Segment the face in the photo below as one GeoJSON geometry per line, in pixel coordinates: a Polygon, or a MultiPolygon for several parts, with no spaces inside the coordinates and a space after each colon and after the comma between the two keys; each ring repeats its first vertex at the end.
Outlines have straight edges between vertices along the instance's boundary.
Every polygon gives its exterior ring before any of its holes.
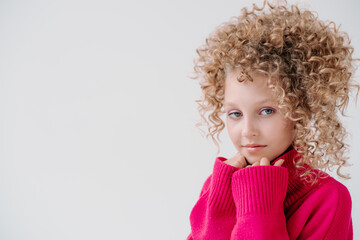
{"type": "Polygon", "coordinates": [[[240,72],[238,71],[228,72],[225,81],[225,89],[224,108],[226,115],[226,120],[227,130],[232,142],[235,147],[246,159],[250,165],[258,161],[263,157],[267,158],[271,161],[286,151],[293,141],[295,136],[294,122],[286,119],[277,106],[276,97],[273,91],[267,87],[267,79],[264,75],[258,74],[249,74],[254,81],[245,81],[241,83],[237,81],[237,77],[240,72]]]}

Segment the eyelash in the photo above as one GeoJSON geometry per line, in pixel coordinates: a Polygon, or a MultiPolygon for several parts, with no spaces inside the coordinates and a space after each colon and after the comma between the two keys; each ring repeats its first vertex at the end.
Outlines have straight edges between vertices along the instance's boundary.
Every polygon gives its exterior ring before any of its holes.
{"type": "Polygon", "coordinates": [[[242,114],[238,112],[232,112],[228,114],[229,117],[234,118],[232,117],[231,116],[235,113],[237,113],[242,114]]]}
{"type": "Polygon", "coordinates": [[[273,111],[269,114],[265,114],[268,115],[275,113],[275,110],[272,108],[264,108],[262,109],[261,109],[260,113],[266,110],[270,110],[273,111]]]}
{"type": "MultiPolygon", "coordinates": [[[[267,107],[266,108],[262,108],[259,113],[260,115],[267,116],[275,113],[276,112],[275,109],[267,107]],[[260,113],[266,110],[271,110],[272,112],[268,114],[262,114],[260,113]]],[[[242,117],[242,113],[240,112],[231,112],[227,115],[231,117],[233,114],[241,114],[242,117]]]]}

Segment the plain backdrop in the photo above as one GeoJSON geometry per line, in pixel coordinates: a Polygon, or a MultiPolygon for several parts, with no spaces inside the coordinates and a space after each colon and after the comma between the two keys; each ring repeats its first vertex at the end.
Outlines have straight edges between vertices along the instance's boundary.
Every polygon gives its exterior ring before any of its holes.
{"type": "MultiPolygon", "coordinates": [[[[216,147],[210,140],[203,137],[195,125],[200,119],[195,101],[201,95],[197,81],[190,79],[196,48],[203,44],[207,36],[220,24],[239,14],[242,7],[250,7],[252,2],[243,0],[201,1],[186,0],[176,1],[47,0],[0,0],[0,239],[8,240],[119,239],[185,239],[190,231],[189,215],[199,195],[203,182],[211,172],[216,155],[216,147]]],[[[299,1],[300,6],[317,11],[321,20],[333,20],[351,36],[356,58],[360,56],[360,2],[356,0],[299,1]]],[[[350,191],[353,203],[352,213],[355,239],[360,239],[360,193],[359,189],[360,177],[360,107],[355,107],[353,97],[344,122],[351,135],[348,142],[351,146],[349,157],[353,166],[344,170],[353,176],[350,181],[343,181],[350,191]]],[[[220,156],[231,157],[236,152],[224,131],[220,156]]]]}

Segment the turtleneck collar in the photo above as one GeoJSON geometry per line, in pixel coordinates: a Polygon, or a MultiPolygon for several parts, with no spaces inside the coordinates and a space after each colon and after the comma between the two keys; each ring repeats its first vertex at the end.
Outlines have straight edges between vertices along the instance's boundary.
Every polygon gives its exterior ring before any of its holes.
{"type": "MultiPolygon", "coordinates": [[[[271,164],[272,165],[279,160],[283,158],[284,162],[281,166],[287,168],[289,173],[287,193],[285,199],[284,203],[285,211],[289,207],[296,203],[298,199],[302,197],[310,191],[318,186],[322,181],[327,181],[328,177],[324,179],[320,179],[314,184],[307,183],[303,178],[299,176],[307,170],[311,169],[311,167],[305,164],[302,168],[298,168],[295,166],[295,162],[302,158],[297,151],[293,148],[289,148],[288,150],[274,160],[271,164]]],[[[311,170],[315,172],[313,173],[318,172],[318,170],[311,170]]]]}

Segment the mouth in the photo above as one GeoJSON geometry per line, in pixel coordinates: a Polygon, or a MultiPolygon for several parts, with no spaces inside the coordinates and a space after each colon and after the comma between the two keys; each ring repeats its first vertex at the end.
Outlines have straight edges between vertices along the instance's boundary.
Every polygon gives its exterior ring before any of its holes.
{"type": "Polygon", "coordinates": [[[254,144],[249,144],[242,146],[248,150],[246,151],[253,152],[259,151],[261,150],[267,146],[268,145],[254,144]]]}

